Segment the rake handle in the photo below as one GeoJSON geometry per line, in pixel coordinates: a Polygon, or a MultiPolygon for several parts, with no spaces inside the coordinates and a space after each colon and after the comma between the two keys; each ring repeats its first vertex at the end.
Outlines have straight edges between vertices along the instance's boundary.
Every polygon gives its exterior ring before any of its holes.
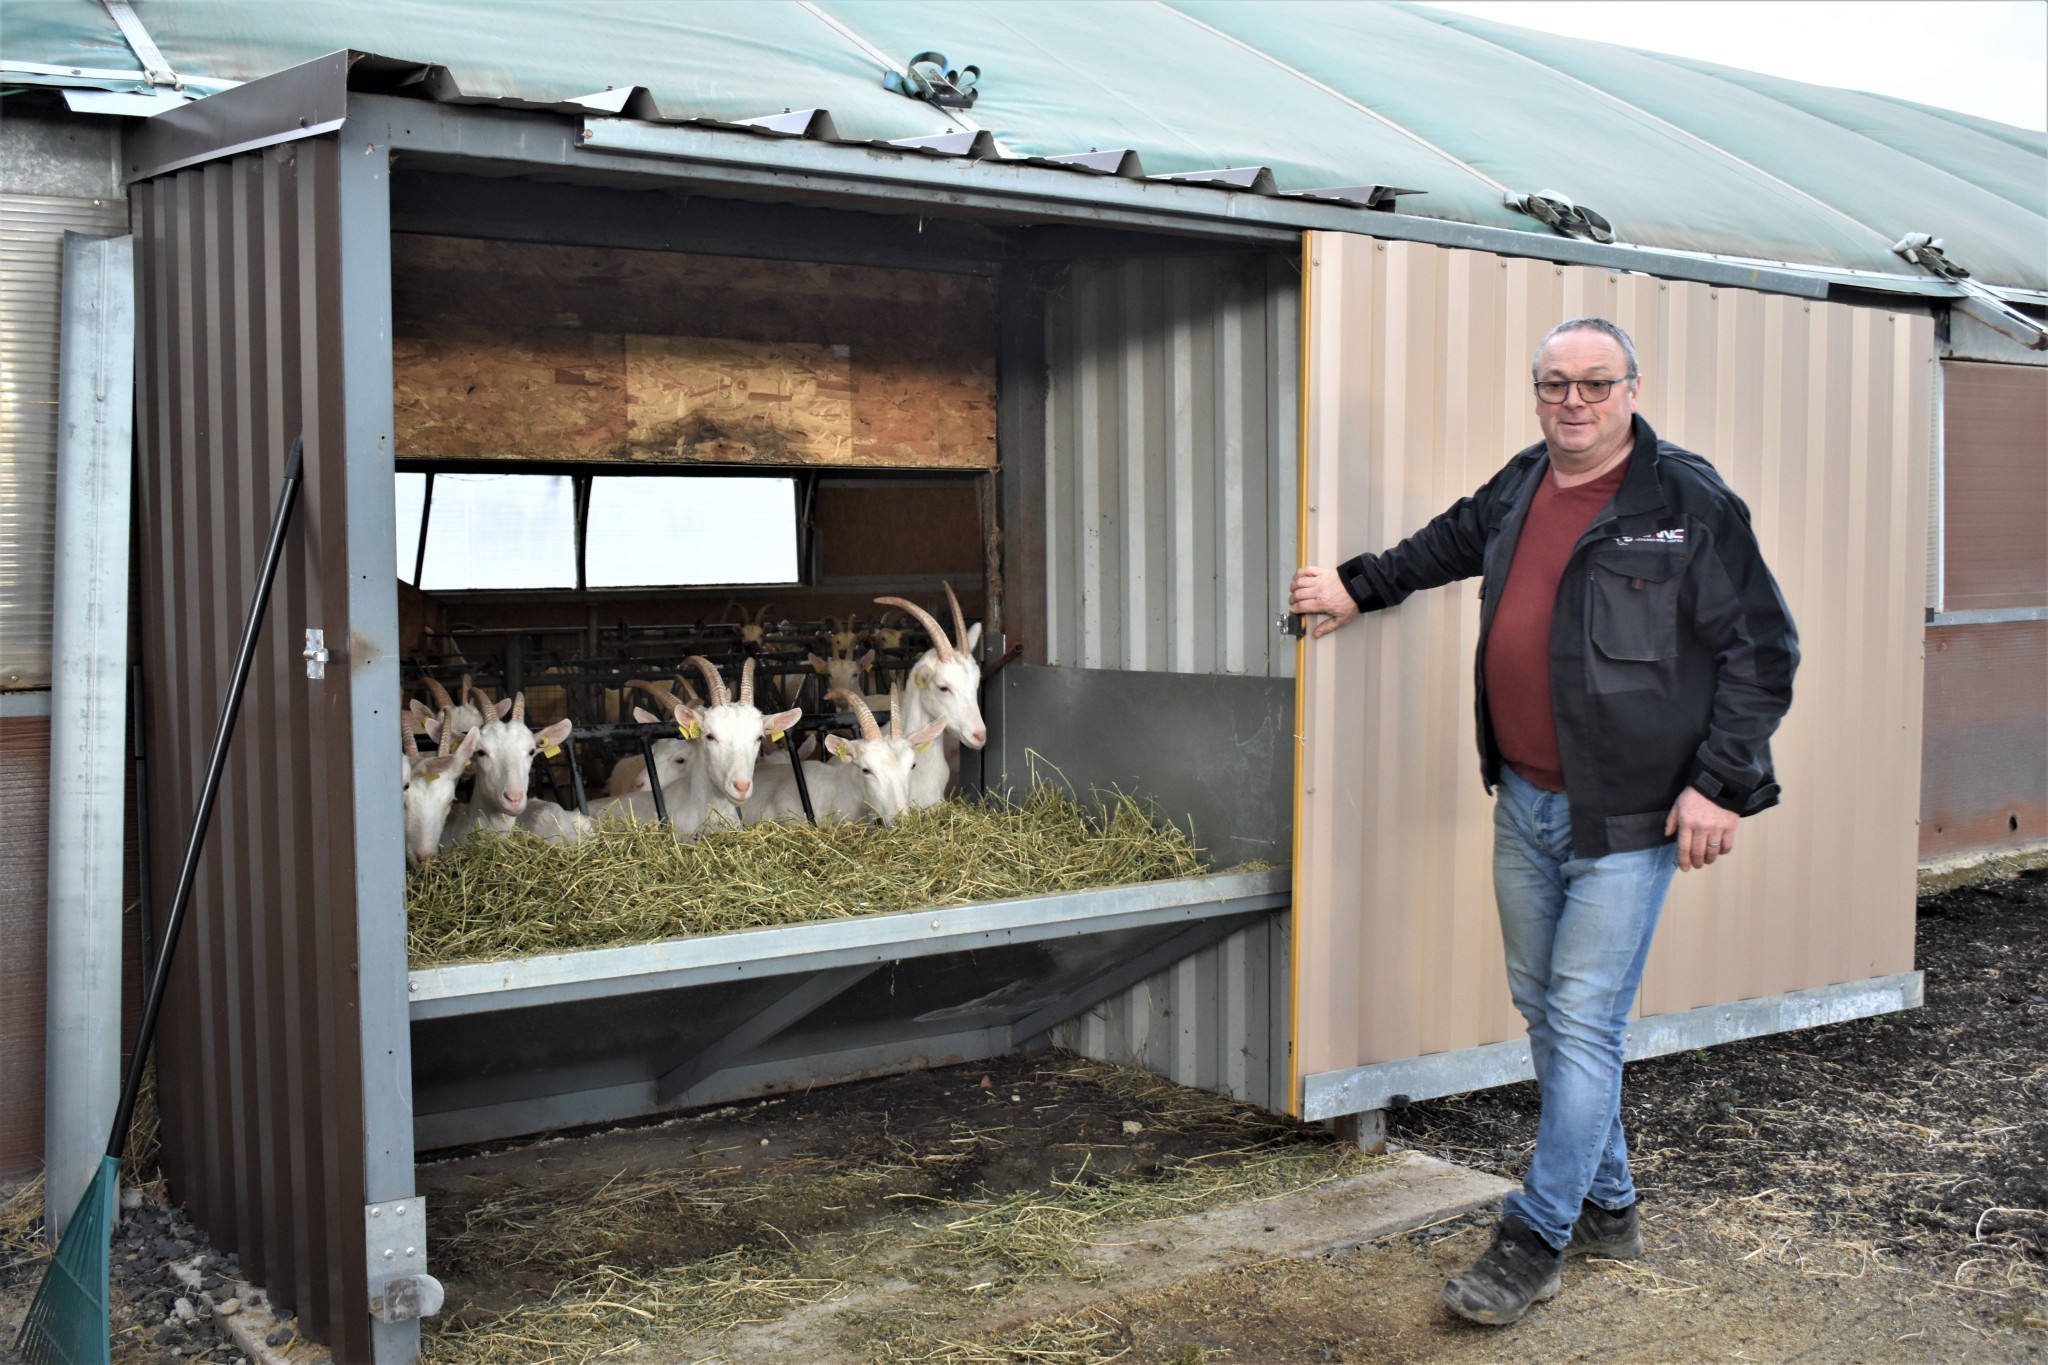
{"type": "Polygon", "coordinates": [[[143,1072],[196,874],[197,866],[224,769],[228,750],[302,478],[303,436],[293,442],[259,576],[234,665],[220,721],[165,924],[163,944],[155,962],[106,1154],[117,1161],[124,1153],[143,1072]]]}

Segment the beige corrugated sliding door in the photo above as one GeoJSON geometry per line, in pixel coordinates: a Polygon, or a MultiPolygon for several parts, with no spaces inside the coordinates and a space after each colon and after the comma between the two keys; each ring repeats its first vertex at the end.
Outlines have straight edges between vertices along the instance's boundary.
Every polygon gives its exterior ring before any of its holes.
{"type": "MultiPolygon", "coordinates": [[[[1556,321],[1594,313],[1615,319],[1635,338],[1644,372],[1640,409],[1661,435],[1708,456],[1750,507],[1760,540],[1799,626],[1804,655],[1791,712],[1774,747],[1784,805],[1744,823],[1738,855],[1707,871],[1678,877],[1644,984],[1639,1012],[1656,1015],[1905,973],[1912,969],[1928,456],[1934,359],[1930,318],[1346,234],[1310,234],[1304,247],[1302,561],[1322,565],[1391,545],[1482,484],[1514,451],[1539,438],[1529,389],[1531,352],[1556,321]]],[[[1477,776],[1472,667],[1478,624],[1477,580],[1428,591],[1300,649],[1292,1105],[1298,1113],[1308,1078],[1522,1038],[1522,1026],[1508,999],[1491,886],[1491,801],[1477,776]]]]}

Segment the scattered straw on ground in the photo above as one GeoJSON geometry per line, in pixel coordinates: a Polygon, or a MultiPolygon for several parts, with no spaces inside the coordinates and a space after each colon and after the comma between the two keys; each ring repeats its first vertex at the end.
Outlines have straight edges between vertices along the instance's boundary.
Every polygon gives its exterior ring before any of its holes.
{"type": "Polygon", "coordinates": [[[39,1175],[0,1200],[0,1285],[11,1283],[50,1257],[51,1249],[43,1236],[44,1179],[39,1175]]]}
{"type": "Polygon", "coordinates": [[[1204,872],[1200,851],[1185,834],[1128,797],[1107,797],[1101,814],[1053,788],[1040,786],[1020,803],[950,801],[884,826],[772,822],[677,843],[661,826],[608,821],[578,846],[555,847],[524,836],[475,838],[415,872],[408,889],[412,965],[423,967],[621,944],[1189,877],[1204,872]]]}
{"type": "Polygon", "coordinates": [[[688,1165],[619,1172],[587,1171],[486,1192],[459,1211],[443,1200],[430,1257],[456,1284],[490,1270],[498,1298],[472,1301],[427,1323],[429,1359],[453,1364],[591,1361],[635,1349],[659,1359],[686,1359],[724,1333],[890,1283],[886,1310],[842,1308],[834,1321],[849,1351],[881,1360],[963,1365],[986,1361],[1095,1365],[1123,1354],[1122,1328],[1097,1310],[981,1336],[964,1330],[952,1308],[996,1299],[1021,1285],[1064,1275],[1093,1281],[1108,1273],[1100,1256],[1149,1222],[1279,1195],[1357,1173],[1382,1160],[1227,1099],[1076,1059],[1048,1075],[1068,1090],[1108,1090],[1148,1135],[1184,1128],[1226,1137],[1197,1155],[1152,1154],[1124,1171],[1109,1173],[1085,1147],[1051,1181],[1011,1195],[966,1182],[1012,1130],[952,1124],[913,1143],[891,1135],[839,1156],[791,1155],[747,1165],[688,1165]]]}

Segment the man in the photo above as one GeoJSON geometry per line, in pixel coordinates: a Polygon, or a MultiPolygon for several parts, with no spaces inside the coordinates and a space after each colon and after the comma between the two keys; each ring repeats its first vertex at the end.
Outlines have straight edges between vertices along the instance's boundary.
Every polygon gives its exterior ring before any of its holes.
{"type": "Polygon", "coordinates": [[[1470,1269],[1446,1282],[1443,1298],[1452,1311],[1480,1323],[1508,1324],[1557,1291],[1566,1255],[1640,1256],[1642,1244],[1619,1109],[1624,1031],[1673,870],[1701,869],[1734,852],[1738,821],[1777,802],[1767,741],[1789,705],[1798,652],[1793,622],[1755,543],[1746,508],[1702,457],[1661,440],[1636,412],[1640,378],[1633,342],[1612,321],[1580,317],[1553,328],[1531,364],[1542,441],[1517,455],[1490,482],[1389,551],[1295,574],[1290,609],[1327,618],[1313,632],[1320,639],[1362,612],[1395,606],[1415,591],[1481,575],[1477,719],[1484,782],[1496,794],[1494,880],[1512,998],[1526,1021],[1542,1102],[1536,1147],[1522,1190],[1507,1199],[1492,1245],[1470,1269]]]}

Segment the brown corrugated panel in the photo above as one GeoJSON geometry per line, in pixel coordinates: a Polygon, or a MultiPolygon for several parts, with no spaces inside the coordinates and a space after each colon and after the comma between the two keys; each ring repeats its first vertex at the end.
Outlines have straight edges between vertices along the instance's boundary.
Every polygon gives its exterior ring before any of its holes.
{"type": "Polygon", "coordinates": [[[1919,848],[1921,858],[2026,845],[2048,839],[2048,621],[2020,621],[1932,628],[1926,632],[1925,696],[1919,848]]]}
{"type": "MultiPolygon", "coordinates": [[[[1574,315],[1609,315],[1633,334],[1644,370],[1641,410],[1662,436],[1706,454],[1752,508],[1760,540],[1800,626],[1804,656],[1795,705],[1773,748],[1786,805],[1744,824],[1740,853],[1712,871],[1681,877],[1666,911],[1639,1005],[1649,1015],[1905,971],[1912,963],[1926,472],[1933,367],[1931,322],[1922,318],[1419,245],[1314,234],[1308,287],[1303,561],[1322,565],[1394,543],[1479,486],[1538,432],[1528,391],[1530,357],[1547,328],[1574,315]]],[[[1491,802],[1479,782],[1471,706],[1479,604],[1469,583],[1427,593],[1306,647],[1296,918],[1296,1049],[1301,1076],[1521,1037],[1507,993],[1491,884],[1491,802]]]]}
{"type": "Polygon", "coordinates": [[[1943,367],[1943,504],[1945,569],[1942,608],[1948,612],[2048,607],[2048,368],[1946,361],[1943,367]]]}
{"type": "Polygon", "coordinates": [[[0,841],[0,963],[0,1179],[32,1175],[41,1170],[44,1138],[47,870],[50,723],[48,717],[0,717],[0,829],[7,831],[0,841]]]}
{"type": "Polygon", "coordinates": [[[304,427],[307,482],[277,581],[164,1008],[157,1053],[166,1171],[176,1200],[343,1361],[368,1358],[367,1279],[363,1257],[364,1155],[357,994],[349,713],[344,688],[308,689],[299,652],[306,623],[346,621],[336,145],[313,139],[180,172],[135,188],[140,350],[138,369],[140,625],[150,707],[154,883],[168,901],[293,434],[304,427]]]}

